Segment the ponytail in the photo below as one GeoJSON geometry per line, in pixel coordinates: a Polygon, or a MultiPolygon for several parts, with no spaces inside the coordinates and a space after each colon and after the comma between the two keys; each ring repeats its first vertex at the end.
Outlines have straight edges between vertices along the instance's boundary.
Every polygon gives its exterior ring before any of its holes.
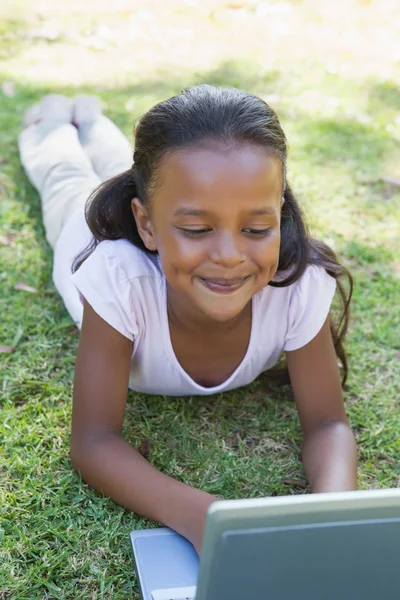
{"type": "Polygon", "coordinates": [[[149,252],[139,235],[131,207],[132,198],[138,197],[137,173],[134,167],[132,168],[120,174],[101,184],[91,195],[87,201],[85,209],[85,217],[90,230],[93,236],[93,240],[88,245],[75,259],[72,268],[73,272],[77,271],[82,264],[94,250],[101,241],[108,240],[126,239],[143,251],[149,252]]]}
{"type": "Polygon", "coordinates": [[[341,306],[337,309],[331,309],[330,318],[330,327],[336,354],[341,364],[343,373],[342,384],[344,386],[346,382],[348,374],[348,366],[346,354],[343,344],[344,339],[348,329],[350,318],[350,306],[353,290],[353,279],[348,269],[339,263],[334,251],[323,242],[312,239],[310,245],[312,252],[310,259],[310,264],[322,266],[336,281],[339,298],[341,306]]]}
{"type": "MultiPolygon", "coordinates": [[[[343,345],[343,341],[347,331],[350,317],[349,309],[353,288],[353,280],[349,271],[339,263],[334,251],[323,242],[310,238],[299,203],[288,184],[284,194],[284,202],[281,213],[281,240],[279,261],[276,278],[269,283],[272,287],[285,287],[292,284],[300,278],[310,263],[321,267],[336,280],[337,289],[341,306],[335,312],[331,309],[330,316],[330,327],[335,350],[342,367],[342,384],[345,384],[348,374],[348,367],[346,355],[343,345]]],[[[276,372],[281,377],[282,372],[276,372]]]]}
{"type": "Polygon", "coordinates": [[[305,223],[304,217],[299,204],[291,189],[290,185],[286,183],[286,186],[283,197],[284,201],[281,211],[281,238],[279,262],[277,271],[280,276],[277,281],[273,281],[269,284],[274,287],[285,287],[293,283],[302,276],[307,267],[309,261],[310,251],[308,232],[305,223]]]}

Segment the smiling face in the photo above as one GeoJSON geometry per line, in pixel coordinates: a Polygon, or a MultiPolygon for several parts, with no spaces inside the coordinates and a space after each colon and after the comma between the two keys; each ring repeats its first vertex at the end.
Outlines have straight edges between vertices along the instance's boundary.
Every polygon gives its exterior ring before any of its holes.
{"type": "Polygon", "coordinates": [[[136,198],[131,203],[140,235],[149,250],[157,250],[169,285],[169,293],[176,306],[198,319],[225,322],[238,316],[248,304],[252,297],[273,278],[278,266],[280,242],[280,220],[282,189],[282,167],[280,161],[258,146],[245,144],[231,148],[213,146],[181,150],[170,155],[160,166],[157,187],[151,198],[151,204],[148,210],[136,198]]]}

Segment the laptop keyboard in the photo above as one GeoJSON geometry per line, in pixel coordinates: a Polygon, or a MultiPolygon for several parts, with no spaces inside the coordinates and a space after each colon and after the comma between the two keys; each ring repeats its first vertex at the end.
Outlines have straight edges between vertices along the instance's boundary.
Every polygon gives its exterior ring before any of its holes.
{"type": "Polygon", "coordinates": [[[190,587],[186,587],[166,589],[156,590],[152,592],[152,600],[195,600],[196,590],[195,585],[190,587]]]}

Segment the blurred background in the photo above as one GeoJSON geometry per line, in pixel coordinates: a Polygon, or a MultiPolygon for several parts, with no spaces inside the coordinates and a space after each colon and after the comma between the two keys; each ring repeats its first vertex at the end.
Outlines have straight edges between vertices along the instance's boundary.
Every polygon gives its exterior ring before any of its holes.
{"type": "MultiPolygon", "coordinates": [[[[394,0],[342,0],[335,2],[316,0],[271,1],[173,0],[114,1],[68,0],[58,5],[47,0],[12,0],[0,9],[0,51],[2,78],[3,118],[17,124],[27,106],[45,92],[58,90],[69,95],[84,92],[101,94],[110,115],[130,135],[134,121],[155,103],[194,83],[203,82],[239,87],[260,95],[278,111],[292,149],[289,174],[299,193],[305,191],[306,201],[314,189],[335,195],[335,204],[354,192],[349,188],[354,182],[395,184],[400,177],[399,157],[400,123],[400,22],[398,1],[394,0]]],[[[322,218],[319,206],[312,217],[352,230],[351,217],[344,220],[328,206],[322,218]]],[[[347,207],[359,226],[358,198],[347,207]]],[[[363,186],[357,193],[368,194],[372,188],[363,186]]]]}
{"type": "MultiPolygon", "coordinates": [[[[39,199],[20,167],[16,142],[24,111],[48,92],[100,94],[107,113],[132,140],[133,124],[151,105],[199,82],[238,87],[262,96],[278,113],[289,142],[288,176],[304,207],[313,235],[329,243],[355,277],[355,288],[350,332],[347,343],[350,371],[345,400],[360,452],[360,488],[400,486],[400,313],[398,307],[400,295],[400,13],[398,0],[293,0],[289,1],[224,0],[63,0],[0,0],[0,555],[0,600],[30,600],[34,598],[138,598],[128,540],[130,529],[149,525],[87,488],[71,469],[68,452],[73,371],[78,335],[54,289],[51,278],[52,254],[44,238],[39,199]]],[[[301,434],[289,388],[267,391],[259,381],[244,390],[209,399],[169,399],[129,394],[125,436],[137,446],[151,439],[150,460],[171,475],[227,498],[306,492],[306,483],[300,460],[301,434]]]]}

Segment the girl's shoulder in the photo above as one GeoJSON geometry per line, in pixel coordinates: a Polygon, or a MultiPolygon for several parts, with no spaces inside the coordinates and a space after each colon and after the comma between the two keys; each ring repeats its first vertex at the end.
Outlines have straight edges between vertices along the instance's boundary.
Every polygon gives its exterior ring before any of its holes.
{"type": "Polygon", "coordinates": [[[80,295],[81,299],[85,299],[100,317],[125,336],[132,340],[139,335],[144,326],[142,317],[150,311],[159,313],[162,294],[162,283],[164,276],[160,266],[158,256],[151,256],[136,247],[126,240],[102,241],[72,276],[72,280],[80,295]]]}
{"type": "MultiPolygon", "coordinates": [[[[282,287],[266,286],[259,294],[258,303],[261,325],[261,329],[265,328],[270,336],[274,330],[279,338],[283,335],[285,350],[294,350],[308,343],[316,334],[322,326],[329,312],[336,288],[336,280],[326,272],[325,268],[315,265],[308,265],[302,276],[290,285],[282,287]]],[[[288,273],[282,273],[272,279],[274,283],[284,280],[288,273]]]]}
{"type": "Polygon", "coordinates": [[[99,243],[93,252],[86,261],[91,269],[97,269],[101,271],[112,269],[117,269],[122,270],[127,280],[130,281],[142,277],[149,277],[162,278],[163,274],[158,255],[148,253],[143,251],[125,239],[118,240],[107,240],[99,243]]]}
{"type": "MultiPolygon", "coordinates": [[[[334,289],[336,285],[335,279],[321,266],[314,264],[308,264],[303,274],[295,281],[291,284],[283,287],[268,286],[269,288],[277,291],[279,290],[281,294],[290,295],[296,294],[301,295],[307,294],[317,289],[324,288],[334,289]]],[[[282,282],[289,277],[291,271],[284,271],[276,274],[272,280],[273,283],[278,283],[282,282]]]]}

